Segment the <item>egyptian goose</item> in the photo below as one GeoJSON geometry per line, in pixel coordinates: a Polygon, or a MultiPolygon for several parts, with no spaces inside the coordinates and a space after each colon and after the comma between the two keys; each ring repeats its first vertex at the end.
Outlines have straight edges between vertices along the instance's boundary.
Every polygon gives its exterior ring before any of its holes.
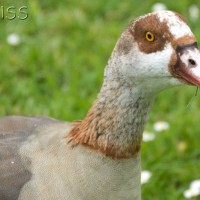
{"type": "Polygon", "coordinates": [[[83,120],[70,123],[43,117],[26,117],[18,116],[0,118],[0,200],[7,200],[106,200],[141,200],[140,173],[140,152],[142,135],[149,111],[155,95],[164,89],[184,84],[200,86],[200,55],[195,37],[183,18],[179,14],[169,11],[160,11],[145,15],[136,19],[124,30],[116,44],[105,70],[103,85],[94,103],[83,120]]]}

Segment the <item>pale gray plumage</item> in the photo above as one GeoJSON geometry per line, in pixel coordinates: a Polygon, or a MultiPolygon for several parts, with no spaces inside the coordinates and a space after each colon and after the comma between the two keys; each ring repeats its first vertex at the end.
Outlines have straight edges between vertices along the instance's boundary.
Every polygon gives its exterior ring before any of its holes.
{"type": "Polygon", "coordinates": [[[0,200],[12,200],[16,199],[19,195],[21,189],[26,182],[30,180],[31,174],[23,165],[20,158],[18,152],[21,146],[27,139],[31,135],[35,133],[36,129],[40,128],[44,128],[52,123],[56,123],[57,121],[53,119],[49,118],[39,117],[30,117],[13,116],[9,117],[0,118],[0,183],[1,181],[0,188],[0,200]]]}

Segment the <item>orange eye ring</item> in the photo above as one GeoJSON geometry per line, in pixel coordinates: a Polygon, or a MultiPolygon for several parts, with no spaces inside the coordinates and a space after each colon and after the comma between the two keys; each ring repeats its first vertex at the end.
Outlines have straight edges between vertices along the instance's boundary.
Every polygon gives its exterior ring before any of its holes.
{"type": "Polygon", "coordinates": [[[145,37],[148,42],[153,42],[155,39],[154,34],[150,32],[146,32],[146,33],[145,37]]]}

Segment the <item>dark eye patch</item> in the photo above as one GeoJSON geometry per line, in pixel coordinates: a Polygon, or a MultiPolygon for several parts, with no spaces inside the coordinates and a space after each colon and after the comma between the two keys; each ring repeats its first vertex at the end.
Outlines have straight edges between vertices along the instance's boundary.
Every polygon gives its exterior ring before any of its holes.
{"type": "Polygon", "coordinates": [[[129,26],[129,30],[132,35],[137,43],[140,50],[141,51],[148,54],[149,53],[151,53],[163,50],[168,40],[168,36],[170,36],[169,31],[167,24],[168,23],[162,22],[160,22],[156,15],[150,15],[152,16],[148,16],[135,21],[136,22],[129,26]],[[154,40],[151,42],[147,41],[146,37],[146,33],[148,32],[151,32],[154,36],[154,40]]]}

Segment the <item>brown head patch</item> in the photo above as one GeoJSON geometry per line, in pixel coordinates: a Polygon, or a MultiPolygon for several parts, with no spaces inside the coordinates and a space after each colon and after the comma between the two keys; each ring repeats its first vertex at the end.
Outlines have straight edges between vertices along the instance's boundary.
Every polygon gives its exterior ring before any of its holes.
{"type": "Polygon", "coordinates": [[[151,53],[163,50],[166,44],[166,42],[171,36],[166,22],[160,22],[156,14],[151,14],[153,15],[148,15],[135,21],[129,26],[129,30],[132,35],[133,35],[134,39],[137,43],[140,50],[141,51],[145,53],[151,53]],[[151,42],[147,41],[146,37],[145,36],[147,32],[151,32],[154,36],[155,40],[151,42]]]}
{"type": "MultiPolygon", "coordinates": [[[[129,27],[129,31],[132,35],[134,39],[137,43],[140,50],[141,51],[145,53],[151,53],[159,51],[162,51],[167,43],[171,43],[175,50],[177,45],[184,45],[191,42],[192,41],[193,43],[195,39],[196,40],[194,36],[188,35],[187,37],[187,35],[176,40],[170,31],[169,28],[167,21],[163,21],[161,22],[156,14],[151,14],[140,18],[132,23],[129,27]],[[147,40],[145,36],[147,32],[151,32],[154,36],[155,37],[154,41],[150,42],[147,40]]],[[[185,20],[182,16],[177,13],[174,13],[178,18],[181,22],[182,21],[187,24],[185,20]]]]}

